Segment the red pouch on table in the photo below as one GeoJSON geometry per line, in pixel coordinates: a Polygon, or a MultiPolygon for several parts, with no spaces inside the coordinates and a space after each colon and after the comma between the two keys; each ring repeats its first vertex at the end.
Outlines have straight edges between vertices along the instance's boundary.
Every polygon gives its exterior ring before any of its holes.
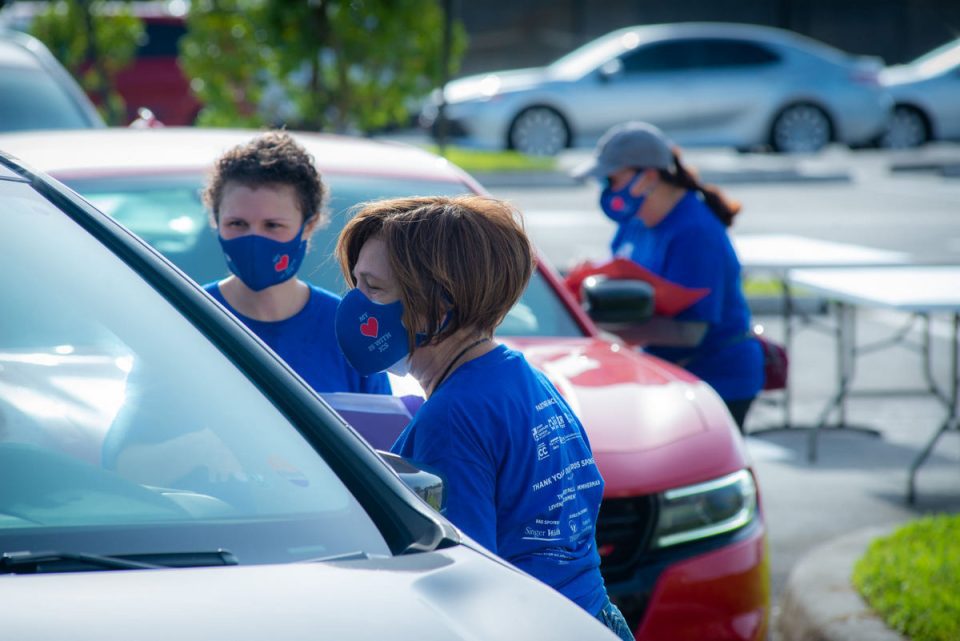
{"type": "Polygon", "coordinates": [[[604,263],[583,262],[577,265],[569,272],[565,279],[565,284],[577,300],[582,302],[581,285],[588,276],[601,275],[613,279],[632,279],[644,281],[653,286],[655,314],[665,316],[673,316],[688,308],[703,298],[710,292],[710,288],[689,288],[666,279],[628,259],[616,258],[604,263]]]}

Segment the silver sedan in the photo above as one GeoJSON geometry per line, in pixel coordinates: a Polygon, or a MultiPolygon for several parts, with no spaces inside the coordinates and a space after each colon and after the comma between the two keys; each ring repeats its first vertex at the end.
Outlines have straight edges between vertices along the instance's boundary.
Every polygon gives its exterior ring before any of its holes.
{"type": "Polygon", "coordinates": [[[889,129],[881,140],[884,146],[894,148],[915,147],[932,140],[960,140],[960,38],[943,45],[907,64],[888,67],[881,75],[882,82],[895,100],[895,111],[889,129]]]}
{"type": "MultiPolygon", "coordinates": [[[[876,58],[855,57],[795,33],[761,26],[717,23],[679,23],[625,28],[600,37],[545,67],[482,74],[454,80],[445,88],[447,132],[464,144],[493,149],[515,149],[525,153],[551,155],[568,146],[591,145],[609,126],[629,120],[643,120],[657,125],[682,146],[731,146],[742,149],[767,146],[782,152],[813,152],[832,141],[859,146],[874,140],[884,131],[893,103],[878,82],[882,61],[876,58]]],[[[422,113],[421,123],[436,128],[440,91],[422,113]]]]}

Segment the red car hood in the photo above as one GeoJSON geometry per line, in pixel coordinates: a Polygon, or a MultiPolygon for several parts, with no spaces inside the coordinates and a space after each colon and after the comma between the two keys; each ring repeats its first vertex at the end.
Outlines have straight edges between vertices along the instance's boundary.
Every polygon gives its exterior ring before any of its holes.
{"type": "Polygon", "coordinates": [[[524,353],[530,363],[544,372],[565,397],[586,428],[598,466],[605,480],[605,498],[634,496],[705,481],[747,467],[747,456],[743,442],[724,404],[709,386],[680,368],[622,345],[594,338],[560,339],[507,338],[502,341],[524,353]]]}

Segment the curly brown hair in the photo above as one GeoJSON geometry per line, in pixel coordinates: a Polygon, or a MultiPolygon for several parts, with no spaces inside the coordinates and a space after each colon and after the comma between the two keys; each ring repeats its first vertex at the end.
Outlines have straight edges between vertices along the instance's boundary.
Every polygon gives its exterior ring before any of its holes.
{"type": "Polygon", "coordinates": [[[286,131],[270,131],[261,134],[250,141],[227,150],[216,162],[203,194],[204,202],[210,212],[212,223],[216,226],[219,221],[219,209],[226,184],[232,182],[255,188],[272,185],[288,185],[294,188],[305,224],[323,216],[323,211],[327,190],[315,165],[313,157],[286,131]]]}
{"type": "Polygon", "coordinates": [[[422,197],[400,198],[364,203],[341,232],[335,252],[348,285],[357,286],[353,273],[362,246],[373,237],[384,241],[390,264],[398,284],[411,350],[418,348],[413,334],[419,323],[426,323],[423,329],[430,338],[424,345],[440,342],[463,327],[472,328],[489,337],[525,290],[535,267],[535,254],[524,229],[521,213],[507,202],[482,196],[467,195],[455,197],[422,197]],[[452,307],[453,313],[445,326],[441,320],[452,307]]]}

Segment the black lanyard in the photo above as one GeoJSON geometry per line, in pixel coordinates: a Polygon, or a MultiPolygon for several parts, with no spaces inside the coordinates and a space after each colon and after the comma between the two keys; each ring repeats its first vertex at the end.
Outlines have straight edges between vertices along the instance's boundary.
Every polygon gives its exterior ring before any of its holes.
{"type": "Polygon", "coordinates": [[[460,351],[451,361],[439,378],[438,381],[434,387],[434,393],[446,379],[454,366],[468,351],[480,344],[489,340],[487,337],[483,337],[470,344],[460,351]]]}

